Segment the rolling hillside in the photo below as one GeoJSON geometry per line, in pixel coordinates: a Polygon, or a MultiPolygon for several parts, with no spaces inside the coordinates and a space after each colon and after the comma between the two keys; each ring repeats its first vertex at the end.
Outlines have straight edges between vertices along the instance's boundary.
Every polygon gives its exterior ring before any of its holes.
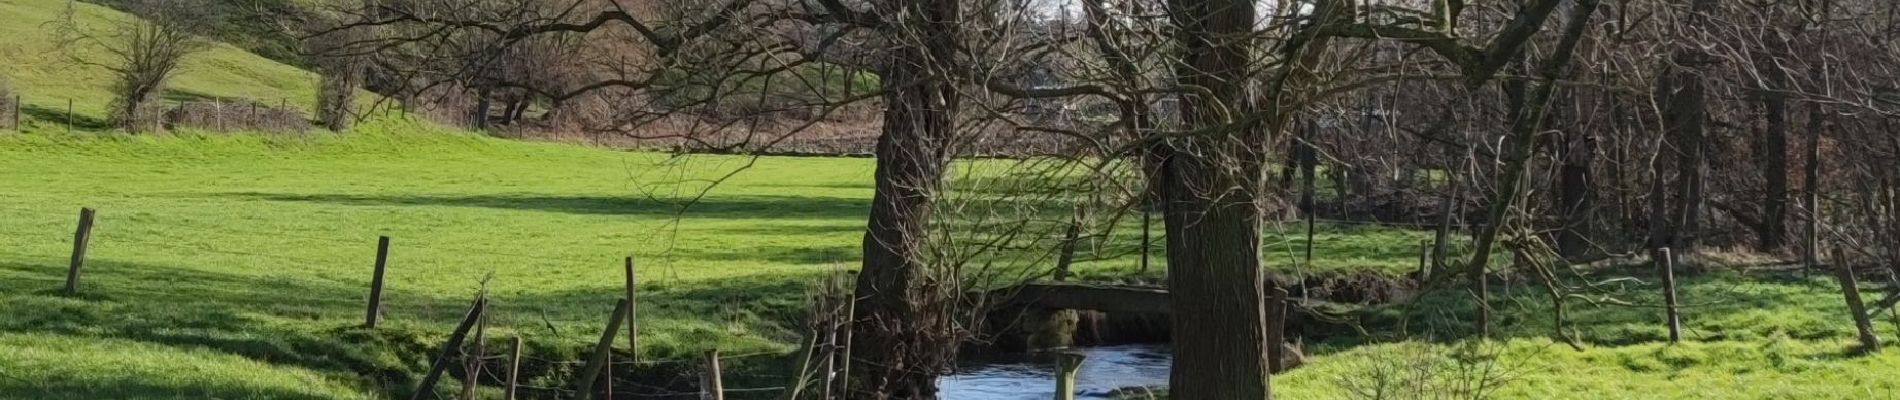
{"type": "MultiPolygon", "coordinates": [[[[63,0],[0,0],[0,74],[24,100],[24,123],[30,131],[63,131],[70,100],[75,122],[82,130],[102,125],[112,98],[108,90],[113,81],[110,71],[73,62],[72,57],[96,57],[100,54],[70,54],[61,49],[52,24],[65,16],[69,3],[74,7],[73,16],[77,25],[89,28],[100,34],[109,34],[112,24],[134,17],[102,6],[63,0]]],[[[317,77],[310,72],[264,58],[227,44],[219,44],[210,50],[190,57],[162,97],[168,102],[213,98],[252,100],[267,104],[284,103],[308,112],[314,108],[317,77]]]]}

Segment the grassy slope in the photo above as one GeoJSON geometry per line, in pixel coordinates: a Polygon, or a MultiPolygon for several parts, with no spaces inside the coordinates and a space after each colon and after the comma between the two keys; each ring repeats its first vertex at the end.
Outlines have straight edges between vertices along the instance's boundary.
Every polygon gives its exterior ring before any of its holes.
{"type": "MultiPolygon", "coordinates": [[[[114,80],[105,69],[76,65],[68,54],[57,47],[58,42],[50,23],[63,17],[67,2],[63,0],[0,0],[0,69],[16,92],[24,96],[28,130],[63,130],[68,100],[72,99],[76,124],[97,125],[101,122],[112,99],[106,92],[114,80]]],[[[316,76],[307,72],[254,55],[232,46],[220,44],[208,51],[189,58],[164,96],[167,102],[205,98],[246,98],[269,104],[284,102],[307,111],[314,109],[316,76]]],[[[77,24],[101,33],[109,33],[109,26],[132,17],[105,7],[77,2],[75,17],[77,24]]],[[[99,57],[98,49],[81,49],[78,57],[99,57]]]]}

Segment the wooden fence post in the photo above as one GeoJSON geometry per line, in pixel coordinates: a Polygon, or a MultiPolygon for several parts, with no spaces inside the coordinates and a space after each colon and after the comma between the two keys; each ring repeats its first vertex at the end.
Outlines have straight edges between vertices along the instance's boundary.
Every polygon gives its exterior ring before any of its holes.
{"type": "Polygon", "coordinates": [[[709,400],[723,400],[723,386],[721,369],[719,361],[718,349],[711,349],[706,351],[705,361],[708,369],[706,377],[707,384],[705,390],[705,398],[709,400]]]}
{"type": "Polygon", "coordinates": [[[1277,373],[1285,370],[1284,362],[1285,352],[1285,339],[1284,330],[1288,308],[1287,302],[1289,296],[1286,289],[1277,285],[1271,289],[1271,295],[1267,310],[1268,324],[1266,335],[1268,352],[1269,369],[1270,373],[1277,373]]]}
{"type": "MultiPolygon", "coordinates": [[[[1476,297],[1475,316],[1475,329],[1480,338],[1488,338],[1490,333],[1490,315],[1487,268],[1471,271],[1472,277],[1471,285],[1476,297]]],[[[1479,257],[1488,257],[1488,255],[1479,255],[1479,257]]]]}
{"type": "Polygon", "coordinates": [[[458,325],[433,362],[430,369],[411,396],[411,400],[419,400],[427,398],[433,398],[432,393],[437,382],[448,365],[449,360],[464,341],[469,331],[481,317],[484,312],[486,300],[484,296],[478,296],[463,319],[458,325]]]}
{"type": "Polygon", "coordinates": [[[1141,257],[1139,271],[1140,274],[1146,274],[1149,270],[1150,266],[1151,238],[1151,213],[1144,201],[1142,208],[1141,257]]]}
{"type": "Polygon", "coordinates": [[[67,133],[71,134],[73,130],[74,120],[74,105],[73,100],[69,98],[68,101],[68,111],[66,115],[66,121],[67,133]]]}
{"type": "MultiPolygon", "coordinates": [[[[797,366],[793,373],[793,380],[781,398],[783,400],[798,400],[811,379],[811,374],[813,366],[813,358],[820,353],[820,348],[824,346],[824,329],[819,327],[817,331],[808,333],[800,339],[801,348],[794,360],[798,362],[797,366]]],[[[825,307],[824,303],[813,307],[825,307]]],[[[828,374],[828,370],[823,372],[828,374]]]]}
{"type": "Polygon", "coordinates": [[[365,327],[372,330],[376,328],[380,319],[380,308],[390,240],[389,236],[379,236],[378,244],[366,314],[365,327]]]}
{"type": "Polygon", "coordinates": [[[850,318],[849,314],[840,316],[837,312],[841,307],[849,307],[838,303],[850,301],[851,295],[845,291],[841,296],[829,295],[825,297],[826,302],[825,309],[830,316],[824,323],[823,352],[825,359],[822,364],[823,374],[821,381],[824,385],[821,394],[821,399],[828,400],[833,398],[834,389],[843,389],[834,387],[835,380],[838,374],[839,365],[838,361],[840,348],[839,344],[841,327],[845,326],[844,321],[850,318]]]}
{"type": "Polygon", "coordinates": [[[1056,352],[1058,360],[1058,370],[1056,376],[1056,387],[1055,400],[1075,400],[1076,382],[1080,366],[1085,358],[1083,354],[1070,351],[1056,352]]]}
{"type": "Polygon", "coordinates": [[[627,299],[620,299],[617,304],[600,339],[580,375],[576,375],[577,385],[576,392],[577,396],[587,396],[592,395],[593,384],[598,379],[604,365],[609,362],[612,343],[621,323],[625,318],[629,303],[627,299]]]}
{"type": "Polygon", "coordinates": [[[637,318],[637,298],[636,294],[637,280],[635,261],[631,255],[625,258],[625,281],[626,299],[628,303],[626,318],[628,337],[628,351],[633,356],[633,360],[637,362],[639,358],[638,334],[639,326],[637,318]]]}
{"type": "Polygon", "coordinates": [[[504,394],[504,400],[516,400],[516,392],[518,380],[518,373],[520,362],[523,342],[520,336],[514,336],[512,340],[512,352],[508,371],[506,377],[506,386],[504,394]]]}
{"type": "Polygon", "coordinates": [[[1419,258],[1418,261],[1416,279],[1419,282],[1425,282],[1428,278],[1430,271],[1428,267],[1428,262],[1431,256],[1432,249],[1430,241],[1422,240],[1420,242],[1419,258]]]}
{"type": "Polygon", "coordinates": [[[843,338],[838,348],[842,350],[842,355],[838,358],[842,361],[842,365],[838,367],[837,390],[833,392],[844,398],[851,398],[850,373],[853,357],[853,332],[855,328],[855,310],[857,298],[852,288],[846,288],[846,311],[843,315],[843,326],[840,330],[843,338]]]}
{"type": "Polygon", "coordinates": [[[1880,348],[1879,338],[1873,328],[1870,317],[1860,295],[1857,279],[1852,266],[1848,263],[1842,248],[1835,247],[1832,254],[1837,278],[1842,288],[1844,298],[1853,317],[1862,351],[1868,353],[1878,352],[1880,348]]]}
{"type": "Polygon", "coordinates": [[[1053,274],[1053,279],[1058,282],[1067,281],[1071,273],[1071,265],[1074,259],[1076,245],[1079,240],[1082,221],[1082,208],[1077,207],[1070,224],[1066,227],[1063,238],[1059,244],[1059,251],[1056,268],[1053,274]]]}
{"type": "Polygon", "coordinates": [[[12,126],[15,131],[24,131],[21,126],[22,116],[21,117],[23,97],[22,95],[16,95],[13,103],[12,112],[12,126]]]}
{"type": "Polygon", "coordinates": [[[64,290],[66,295],[76,295],[77,293],[81,270],[85,262],[96,211],[91,208],[82,208],[74,237],[73,247],[66,284],[64,290]]]}
{"type": "Polygon", "coordinates": [[[1659,270],[1664,288],[1666,319],[1670,343],[1679,343],[1681,336],[1681,326],[1677,293],[1677,284],[1673,273],[1674,261],[1671,250],[1666,247],[1660,247],[1655,250],[1652,256],[1652,261],[1659,270]]]}
{"type": "Polygon", "coordinates": [[[478,317],[474,335],[472,347],[474,348],[472,358],[468,353],[464,353],[464,374],[463,385],[460,399],[467,400],[476,400],[477,390],[485,355],[485,337],[486,317],[478,317]]]}

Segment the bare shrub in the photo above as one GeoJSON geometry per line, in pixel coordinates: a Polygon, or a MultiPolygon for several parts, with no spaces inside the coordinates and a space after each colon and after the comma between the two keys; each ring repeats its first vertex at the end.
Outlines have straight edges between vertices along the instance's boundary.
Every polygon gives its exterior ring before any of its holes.
{"type": "MultiPolygon", "coordinates": [[[[326,129],[338,132],[347,131],[360,116],[355,107],[358,101],[356,94],[364,85],[369,59],[363,54],[369,50],[356,48],[377,34],[372,28],[340,29],[327,35],[318,35],[305,40],[305,50],[320,77],[317,95],[317,118],[326,129]]],[[[338,23],[325,21],[312,30],[328,29],[338,23]]]]}
{"type": "Polygon", "coordinates": [[[191,128],[214,131],[249,131],[291,133],[301,133],[312,129],[311,123],[301,111],[289,108],[269,106],[254,102],[195,101],[185,103],[164,113],[164,124],[168,129],[191,128]]]}
{"type": "Polygon", "coordinates": [[[114,125],[133,133],[154,131],[160,126],[162,109],[156,102],[164,92],[169,79],[177,73],[184,57],[209,49],[212,42],[200,36],[209,20],[204,13],[208,8],[197,0],[129,0],[124,5],[129,12],[142,17],[121,21],[110,28],[97,29],[78,25],[70,15],[56,23],[61,48],[76,63],[110,70],[116,76],[111,88],[115,96],[110,117],[114,125]]]}
{"type": "MultiPolygon", "coordinates": [[[[1335,377],[1335,382],[1347,398],[1367,400],[1476,400],[1493,398],[1499,390],[1517,377],[1519,366],[1500,362],[1505,350],[1503,343],[1471,341],[1450,347],[1418,343],[1404,343],[1393,345],[1393,349],[1372,360],[1366,360],[1361,367],[1351,369],[1335,377]]],[[[1513,359],[1527,360],[1535,357],[1513,357],[1513,359]]]]}

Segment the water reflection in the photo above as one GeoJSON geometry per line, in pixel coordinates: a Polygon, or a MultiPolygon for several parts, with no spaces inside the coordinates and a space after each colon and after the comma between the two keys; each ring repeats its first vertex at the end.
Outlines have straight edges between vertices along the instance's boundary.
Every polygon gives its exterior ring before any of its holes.
{"type": "MultiPolygon", "coordinates": [[[[947,400],[981,399],[1012,400],[1046,400],[1054,396],[1054,359],[1027,355],[1010,356],[972,360],[964,364],[958,373],[940,378],[940,397],[947,400]]],[[[1120,388],[1166,386],[1172,357],[1167,344],[1137,344],[1081,348],[1077,350],[1087,355],[1079,371],[1077,386],[1079,398],[1107,398],[1112,391],[1120,388]]]]}

